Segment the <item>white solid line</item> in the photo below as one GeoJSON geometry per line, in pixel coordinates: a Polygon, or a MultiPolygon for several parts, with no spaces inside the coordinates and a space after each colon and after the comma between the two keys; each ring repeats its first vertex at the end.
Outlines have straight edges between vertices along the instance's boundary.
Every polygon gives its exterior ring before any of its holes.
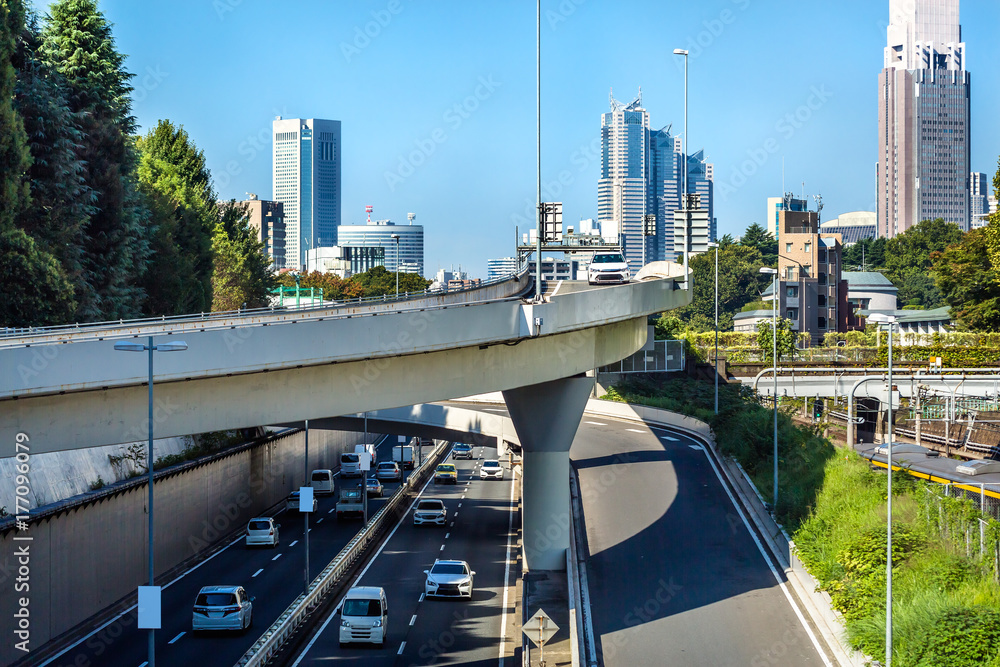
{"type": "Polygon", "coordinates": [[[504,586],[500,633],[498,667],[504,667],[505,657],[504,655],[505,651],[504,647],[509,588],[508,584],[509,580],[511,557],[511,545],[513,533],[514,509],[514,496],[517,485],[512,483],[510,501],[508,533],[505,562],[504,586]]]}
{"type": "Polygon", "coordinates": [[[298,540],[293,540],[289,545],[289,547],[294,547],[298,542],[298,540]]]}
{"type": "Polygon", "coordinates": [[[794,601],[785,584],[781,579],[776,568],[749,523],[746,517],[728,487],[723,480],[721,473],[711,456],[705,448],[698,446],[704,451],[708,460],[720,483],[751,537],[765,561],[775,580],[779,586],[807,634],[820,657],[826,667],[832,667],[825,653],[800,610],[794,601]]]}
{"type": "Polygon", "coordinates": [[[647,431],[640,430],[638,429],[628,428],[624,430],[637,433],[646,433],[647,431]]]}
{"type": "Polygon", "coordinates": [[[252,578],[254,578],[258,576],[259,574],[263,572],[263,568],[259,569],[252,575],[252,578]]]}
{"type": "Polygon", "coordinates": [[[402,655],[406,643],[407,642],[403,641],[400,646],[397,652],[397,655],[402,655]]]}
{"type": "Polygon", "coordinates": [[[411,619],[409,623],[410,627],[414,625],[418,615],[414,614],[411,619]]]}
{"type": "Polygon", "coordinates": [[[283,555],[280,553],[279,553],[270,560],[275,561],[283,555]]]}
{"type": "MultiPolygon", "coordinates": [[[[310,649],[319,638],[336,615],[344,601],[343,596],[338,603],[330,613],[313,637],[298,656],[291,667],[297,667],[303,660],[310,649]]],[[[382,552],[400,526],[404,523],[400,521],[396,525],[371,559],[353,581],[351,587],[356,585],[368,570],[382,552]]],[[[414,508],[421,497],[433,480],[433,476],[431,476],[409,506],[403,516],[406,516],[414,508]]],[[[420,601],[424,601],[424,594],[421,594],[420,601]]]]}
{"type": "Polygon", "coordinates": [[[599,422],[591,421],[586,421],[583,423],[585,423],[589,425],[601,426],[605,426],[608,424],[599,422]]]}
{"type": "Polygon", "coordinates": [[[167,643],[169,644],[173,644],[179,640],[185,633],[186,635],[186,631],[182,631],[167,643]]]}

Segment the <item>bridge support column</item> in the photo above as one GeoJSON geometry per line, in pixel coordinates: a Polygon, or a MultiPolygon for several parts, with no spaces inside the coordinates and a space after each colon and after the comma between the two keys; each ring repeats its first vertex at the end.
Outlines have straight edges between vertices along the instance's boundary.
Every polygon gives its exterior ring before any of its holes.
{"type": "Polygon", "coordinates": [[[523,536],[525,567],[532,570],[565,570],[570,527],[569,451],[594,384],[594,378],[577,376],[502,392],[522,448],[523,536]]]}

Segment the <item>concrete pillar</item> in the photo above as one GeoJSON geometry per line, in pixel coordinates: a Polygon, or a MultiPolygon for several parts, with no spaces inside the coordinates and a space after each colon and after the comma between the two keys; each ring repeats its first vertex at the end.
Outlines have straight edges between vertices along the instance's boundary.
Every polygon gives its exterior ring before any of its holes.
{"type": "Polygon", "coordinates": [[[569,547],[570,503],[569,479],[570,469],[568,454],[594,384],[594,378],[578,376],[524,387],[503,392],[505,402],[522,447],[523,542],[526,568],[532,570],[566,570],[566,552],[569,547]]]}

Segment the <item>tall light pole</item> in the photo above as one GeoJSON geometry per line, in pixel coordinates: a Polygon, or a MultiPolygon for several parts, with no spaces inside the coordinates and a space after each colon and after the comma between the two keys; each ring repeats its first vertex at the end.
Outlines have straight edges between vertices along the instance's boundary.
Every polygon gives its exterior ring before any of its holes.
{"type": "Polygon", "coordinates": [[[773,413],[774,417],[773,444],[773,456],[774,460],[773,473],[773,497],[772,510],[776,515],[778,499],[778,427],[777,374],[778,366],[777,343],[777,306],[779,297],[778,292],[778,270],[770,267],[761,267],[759,273],[773,275],[772,286],[772,299],[773,305],[772,312],[773,372],[774,379],[773,388],[773,413]]]}
{"type": "Polygon", "coordinates": [[[688,165],[687,152],[689,148],[688,133],[688,69],[689,51],[684,49],[675,49],[673,53],[684,57],[684,137],[682,143],[682,155],[683,183],[682,206],[685,222],[685,244],[683,258],[685,288],[688,288],[688,251],[690,238],[690,216],[688,204],[688,165]]]}
{"type": "MultiPolygon", "coordinates": [[[[187,343],[179,341],[154,345],[152,336],[148,336],[148,344],[125,342],[119,342],[114,345],[114,349],[118,351],[143,352],[148,350],[148,442],[147,447],[148,499],[148,579],[150,588],[155,588],[154,551],[154,475],[153,442],[154,425],[153,416],[153,351],[167,352],[187,350],[187,343]]],[[[150,626],[148,637],[148,667],[155,667],[155,628],[150,626]]],[[[154,616],[159,617],[159,608],[154,616]]]]}
{"type": "Polygon", "coordinates": [[[714,358],[715,368],[715,414],[718,415],[719,411],[719,388],[718,365],[718,344],[719,322],[719,285],[718,280],[719,244],[715,242],[709,242],[707,247],[715,249],[715,348],[715,354],[714,358]]]}
{"type": "Polygon", "coordinates": [[[400,263],[399,258],[400,236],[399,234],[391,234],[390,238],[394,240],[396,244],[396,267],[395,265],[396,273],[396,297],[398,300],[399,292],[399,275],[400,263]]]}
{"type": "Polygon", "coordinates": [[[536,0],[536,157],[537,179],[537,193],[536,208],[537,220],[536,243],[535,302],[541,302],[542,298],[541,276],[542,254],[542,219],[543,215],[541,197],[541,131],[540,70],[540,0],[536,0]]]}
{"type": "Polygon", "coordinates": [[[885,637],[886,667],[890,667],[892,658],[892,505],[892,458],[893,436],[893,387],[892,348],[893,330],[896,320],[894,316],[887,315],[880,313],[874,313],[868,319],[879,324],[886,324],[888,328],[888,389],[887,408],[888,420],[887,467],[887,538],[886,551],[887,555],[886,572],[887,579],[886,586],[886,620],[885,637]]]}

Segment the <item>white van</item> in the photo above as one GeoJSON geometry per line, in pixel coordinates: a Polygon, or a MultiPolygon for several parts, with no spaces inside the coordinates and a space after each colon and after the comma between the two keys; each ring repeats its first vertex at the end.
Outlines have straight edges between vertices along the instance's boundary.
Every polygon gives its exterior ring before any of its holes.
{"type": "Polygon", "coordinates": [[[361,587],[351,588],[346,595],[341,610],[341,619],[339,641],[342,648],[349,643],[373,643],[381,647],[386,639],[388,614],[385,591],[380,587],[361,587]]]}
{"type": "Polygon", "coordinates": [[[340,456],[340,473],[342,478],[361,477],[362,473],[360,466],[360,457],[358,453],[345,453],[340,456]]]}
{"type": "Polygon", "coordinates": [[[334,479],[332,470],[328,469],[317,469],[312,471],[310,486],[314,489],[314,493],[329,495],[334,493],[334,479]]]}

